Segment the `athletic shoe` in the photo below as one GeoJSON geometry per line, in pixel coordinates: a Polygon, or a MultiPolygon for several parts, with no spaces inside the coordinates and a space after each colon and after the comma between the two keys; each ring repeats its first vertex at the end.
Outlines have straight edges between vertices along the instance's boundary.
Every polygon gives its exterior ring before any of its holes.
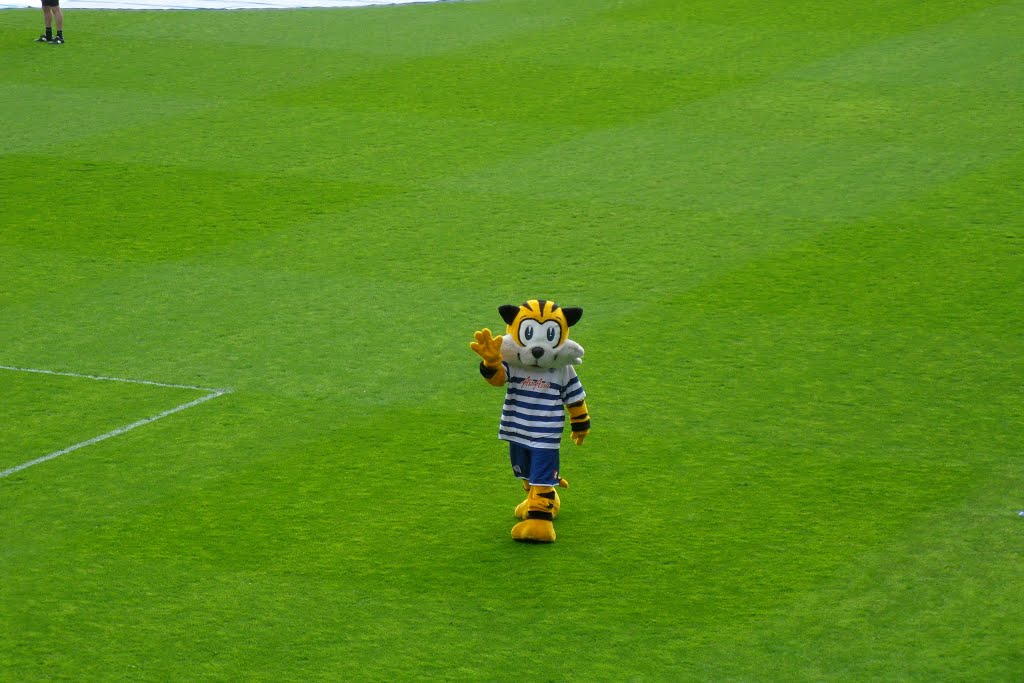
{"type": "Polygon", "coordinates": [[[33,42],[48,43],[53,42],[53,38],[49,38],[44,34],[40,36],[33,42]]]}
{"type": "Polygon", "coordinates": [[[64,38],[61,36],[57,36],[51,41],[55,44],[64,44],[64,38]]]}

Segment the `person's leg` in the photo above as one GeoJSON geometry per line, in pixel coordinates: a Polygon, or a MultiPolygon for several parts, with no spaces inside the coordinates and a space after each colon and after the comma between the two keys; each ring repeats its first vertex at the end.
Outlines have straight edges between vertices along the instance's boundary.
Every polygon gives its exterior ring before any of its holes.
{"type": "MultiPolygon", "coordinates": [[[[514,511],[514,516],[520,519],[525,519],[528,511],[529,497],[517,505],[514,511]]],[[[522,483],[524,491],[529,492],[530,486],[527,480],[523,479],[522,483]]]]}
{"type": "Polygon", "coordinates": [[[42,11],[44,18],[44,27],[45,31],[44,34],[37,38],[35,42],[49,42],[52,38],[52,20],[51,7],[43,3],[42,7],[42,11]]]}
{"type": "Polygon", "coordinates": [[[56,32],[55,42],[60,43],[64,43],[63,30],[63,16],[61,8],[58,5],[52,8],[56,32]]]}
{"type": "MultiPolygon", "coordinates": [[[[509,452],[510,462],[513,473],[522,483],[524,490],[529,491],[529,480],[531,465],[530,450],[522,445],[513,442],[509,442],[509,452]]],[[[522,518],[525,516],[526,500],[515,509],[514,514],[518,517],[522,518]]]]}
{"type": "Polygon", "coordinates": [[[555,488],[562,483],[558,475],[559,463],[559,450],[534,448],[531,450],[531,469],[529,477],[529,491],[526,503],[525,519],[513,527],[512,536],[516,541],[553,542],[557,538],[552,522],[560,506],[555,488]]]}
{"type": "MultiPolygon", "coordinates": [[[[523,480],[523,488],[528,493],[533,480],[530,473],[535,470],[543,479],[543,472],[548,472],[553,475],[544,479],[550,481],[557,481],[557,487],[568,488],[569,485],[567,481],[558,477],[558,463],[559,457],[557,449],[532,449],[521,446],[517,447],[531,455],[539,450],[541,454],[535,459],[531,457],[521,458],[531,463],[526,471],[526,476],[523,480]]],[[[515,516],[521,519],[526,519],[529,509],[529,496],[516,507],[514,512],[515,516]]],[[[553,519],[557,517],[560,506],[560,499],[556,490],[554,501],[553,519]]]]}
{"type": "Polygon", "coordinates": [[[531,448],[531,469],[528,475],[530,486],[559,487],[562,481],[559,476],[560,458],[560,451],[557,446],[553,448],[531,448]]]}
{"type": "Polygon", "coordinates": [[[510,462],[514,476],[527,482],[531,478],[532,456],[532,450],[529,448],[520,444],[508,441],[510,462]]]}

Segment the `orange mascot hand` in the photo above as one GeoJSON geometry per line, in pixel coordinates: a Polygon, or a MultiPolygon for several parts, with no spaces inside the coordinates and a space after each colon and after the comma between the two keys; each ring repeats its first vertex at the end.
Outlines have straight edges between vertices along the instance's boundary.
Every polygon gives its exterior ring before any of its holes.
{"type": "Polygon", "coordinates": [[[488,367],[493,368],[500,366],[501,360],[501,354],[502,336],[492,337],[492,333],[487,327],[482,330],[475,333],[475,342],[470,342],[470,348],[483,358],[483,364],[488,367]]]}

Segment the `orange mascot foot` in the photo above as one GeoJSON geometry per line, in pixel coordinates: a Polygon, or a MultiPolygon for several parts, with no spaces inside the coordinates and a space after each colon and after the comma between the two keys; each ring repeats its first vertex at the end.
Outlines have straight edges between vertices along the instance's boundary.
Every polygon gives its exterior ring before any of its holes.
{"type": "MultiPolygon", "coordinates": [[[[528,496],[525,500],[518,504],[514,511],[514,516],[523,520],[527,519],[527,515],[529,508],[530,500],[528,496]]],[[[554,507],[552,514],[552,519],[557,518],[560,507],[560,498],[555,490],[554,507]]],[[[559,486],[563,488],[568,488],[568,482],[563,479],[559,479],[559,486]]],[[[530,489],[529,484],[523,480],[523,487],[528,493],[530,489]]]]}
{"type": "Polygon", "coordinates": [[[518,541],[545,543],[556,541],[556,536],[552,521],[557,510],[556,505],[557,495],[553,487],[547,486],[530,486],[528,498],[524,503],[527,509],[525,519],[514,526],[512,530],[512,538],[518,541]]]}

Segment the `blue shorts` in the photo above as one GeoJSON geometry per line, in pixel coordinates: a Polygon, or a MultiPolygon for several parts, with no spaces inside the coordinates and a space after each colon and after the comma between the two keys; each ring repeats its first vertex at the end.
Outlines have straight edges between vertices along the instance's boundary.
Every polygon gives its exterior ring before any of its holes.
{"type": "Polygon", "coordinates": [[[530,485],[558,487],[559,483],[559,449],[533,448],[509,441],[510,452],[510,460],[513,472],[517,478],[527,480],[530,485]]]}

